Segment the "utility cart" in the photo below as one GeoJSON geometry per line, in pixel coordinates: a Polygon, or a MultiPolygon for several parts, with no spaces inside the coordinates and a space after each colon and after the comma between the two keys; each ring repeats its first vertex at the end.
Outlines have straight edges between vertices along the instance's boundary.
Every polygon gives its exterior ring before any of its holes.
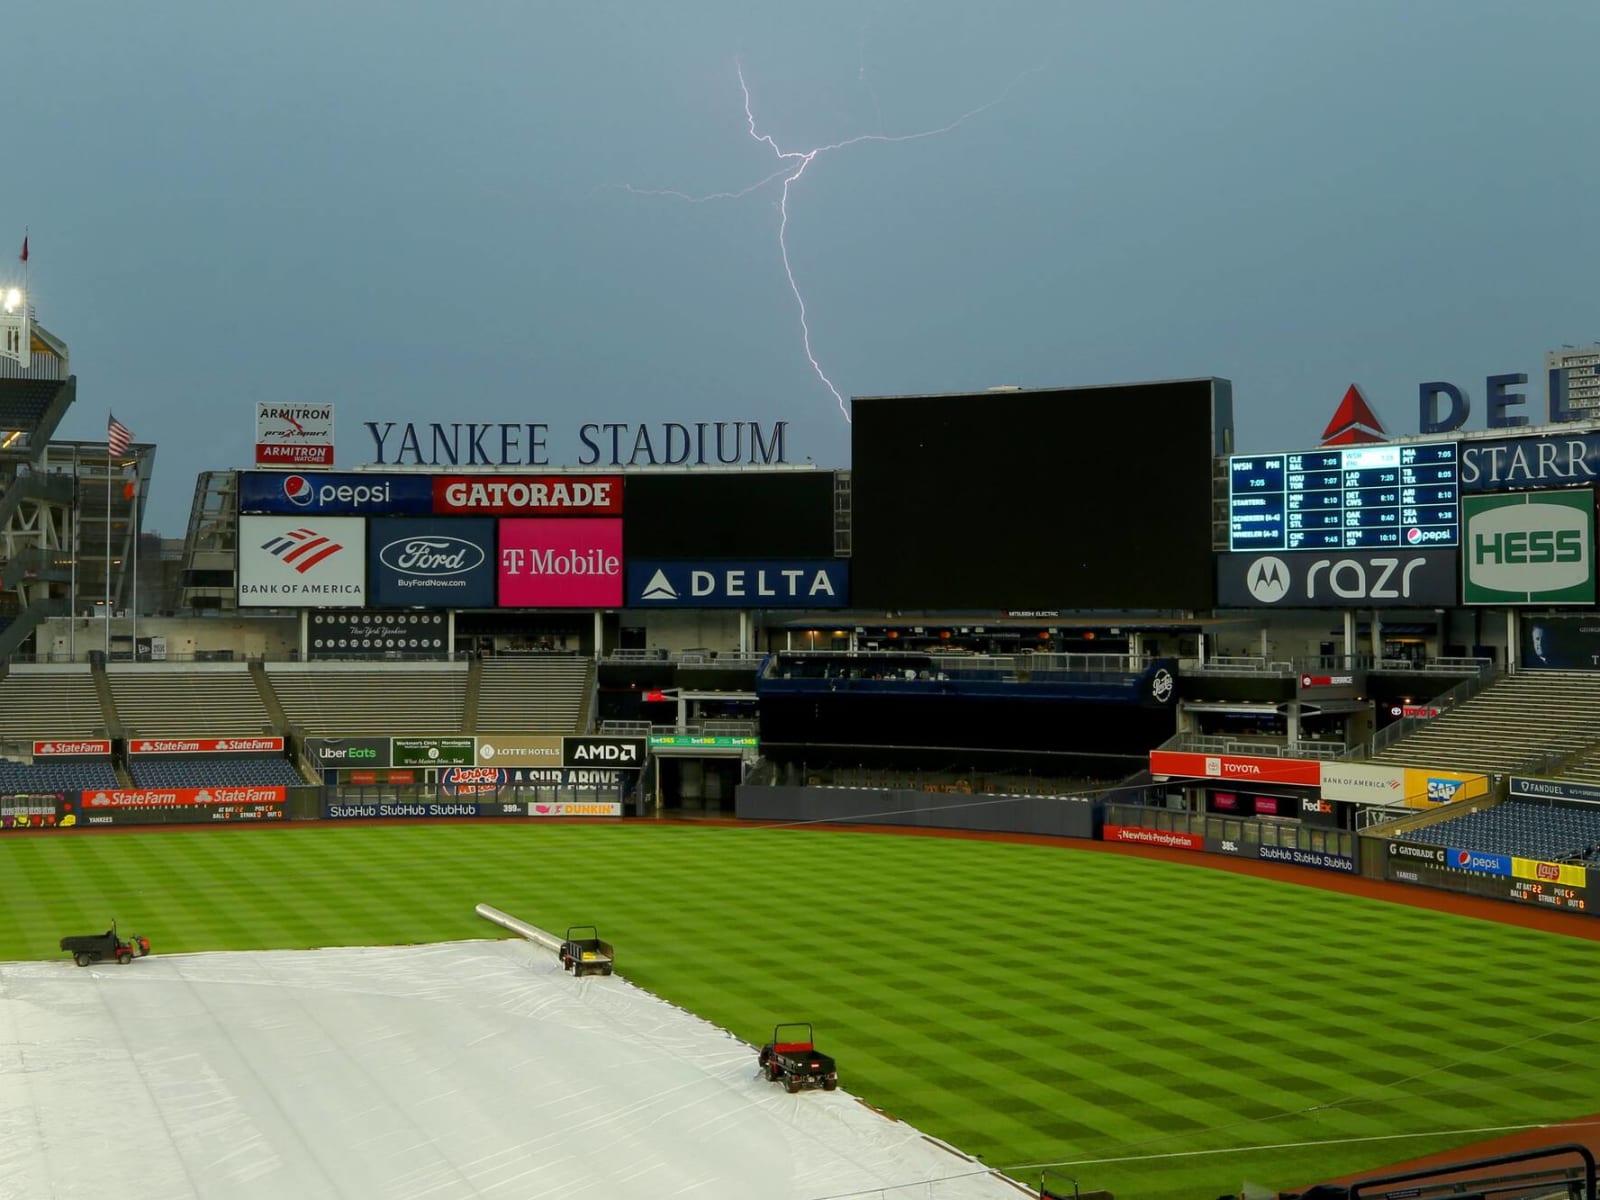
{"type": "Polygon", "coordinates": [[[768,1081],[782,1081],[787,1092],[794,1093],[802,1089],[820,1086],[825,1090],[834,1090],[838,1087],[835,1059],[815,1049],[813,1029],[811,1023],[788,1023],[775,1026],[773,1040],[761,1049],[758,1064],[768,1081]]]}
{"type": "Polygon", "coordinates": [[[78,966],[83,967],[110,958],[121,964],[126,964],[136,956],[147,956],[151,950],[148,938],[136,935],[125,941],[119,937],[114,923],[112,929],[100,934],[64,937],[60,941],[60,949],[73,954],[74,960],[78,966]]]}
{"type": "Polygon", "coordinates": [[[609,976],[614,972],[614,948],[610,943],[600,939],[595,926],[575,926],[567,929],[559,952],[563,968],[572,972],[575,979],[593,973],[609,976]]]}

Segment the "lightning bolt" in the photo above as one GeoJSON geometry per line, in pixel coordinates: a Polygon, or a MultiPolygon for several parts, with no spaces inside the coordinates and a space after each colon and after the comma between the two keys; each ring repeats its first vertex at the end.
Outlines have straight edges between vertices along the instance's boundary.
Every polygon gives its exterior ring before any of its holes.
{"type": "MultiPolygon", "coordinates": [[[[902,134],[867,133],[803,150],[784,150],[771,135],[759,132],[749,89],[740,61],[735,64],[750,138],[770,149],[780,163],[779,169],[741,190],[695,195],[674,189],[643,189],[624,183],[623,189],[634,195],[668,197],[696,204],[719,200],[737,200],[757,192],[781,178],[778,239],[781,260],[790,289],[797,303],[804,353],[812,369],[834,399],[847,424],[851,419],[844,397],[826,373],[813,350],[807,306],[792,265],[787,238],[791,189],[819,156],[865,143],[898,143],[922,140],[950,133],[1003,102],[1022,81],[1043,69],[1037,66],[1019,74],[994,98],[938,127],[902,134]]],[[[865,76],[864,59],[860,73],[865,76]]]]}

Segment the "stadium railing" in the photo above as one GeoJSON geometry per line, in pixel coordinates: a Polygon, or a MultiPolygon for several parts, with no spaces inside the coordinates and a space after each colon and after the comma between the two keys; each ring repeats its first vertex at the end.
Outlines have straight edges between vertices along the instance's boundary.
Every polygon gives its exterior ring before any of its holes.
{"type": "Polygon", "coordinates": [[[1303,740],[1292,743],[1285,740],[1253,739],[1183,732],[1174,735],[1155,749],[1161,750],[1261,757],[1304,759],[1335,760],[1346,756],[1346,747],[1338,743],[1303,740]]]}

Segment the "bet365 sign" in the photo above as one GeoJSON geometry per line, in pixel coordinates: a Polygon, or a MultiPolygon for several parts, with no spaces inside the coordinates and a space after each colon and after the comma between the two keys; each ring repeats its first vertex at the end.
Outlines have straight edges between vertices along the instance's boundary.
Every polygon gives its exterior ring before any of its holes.
{"type": "Polygon", "coordinates": [[[1591,489],[1566,490],[1463,497],[1463,599],[1466,604],[1591,604],[1595,603],[1594,522],[1595,496],[1591,489]]]}

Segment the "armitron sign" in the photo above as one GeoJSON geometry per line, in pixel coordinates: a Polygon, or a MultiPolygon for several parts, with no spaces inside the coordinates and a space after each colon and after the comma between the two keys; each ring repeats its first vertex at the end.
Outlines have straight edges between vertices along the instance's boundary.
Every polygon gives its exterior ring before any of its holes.
{"type": "Polygon", "coordinates": [[[257,407],[255,460],[258,465],[294,466],[331,466],[334,461],[334,406],[330,403],[259,403],[257,407]]]}

